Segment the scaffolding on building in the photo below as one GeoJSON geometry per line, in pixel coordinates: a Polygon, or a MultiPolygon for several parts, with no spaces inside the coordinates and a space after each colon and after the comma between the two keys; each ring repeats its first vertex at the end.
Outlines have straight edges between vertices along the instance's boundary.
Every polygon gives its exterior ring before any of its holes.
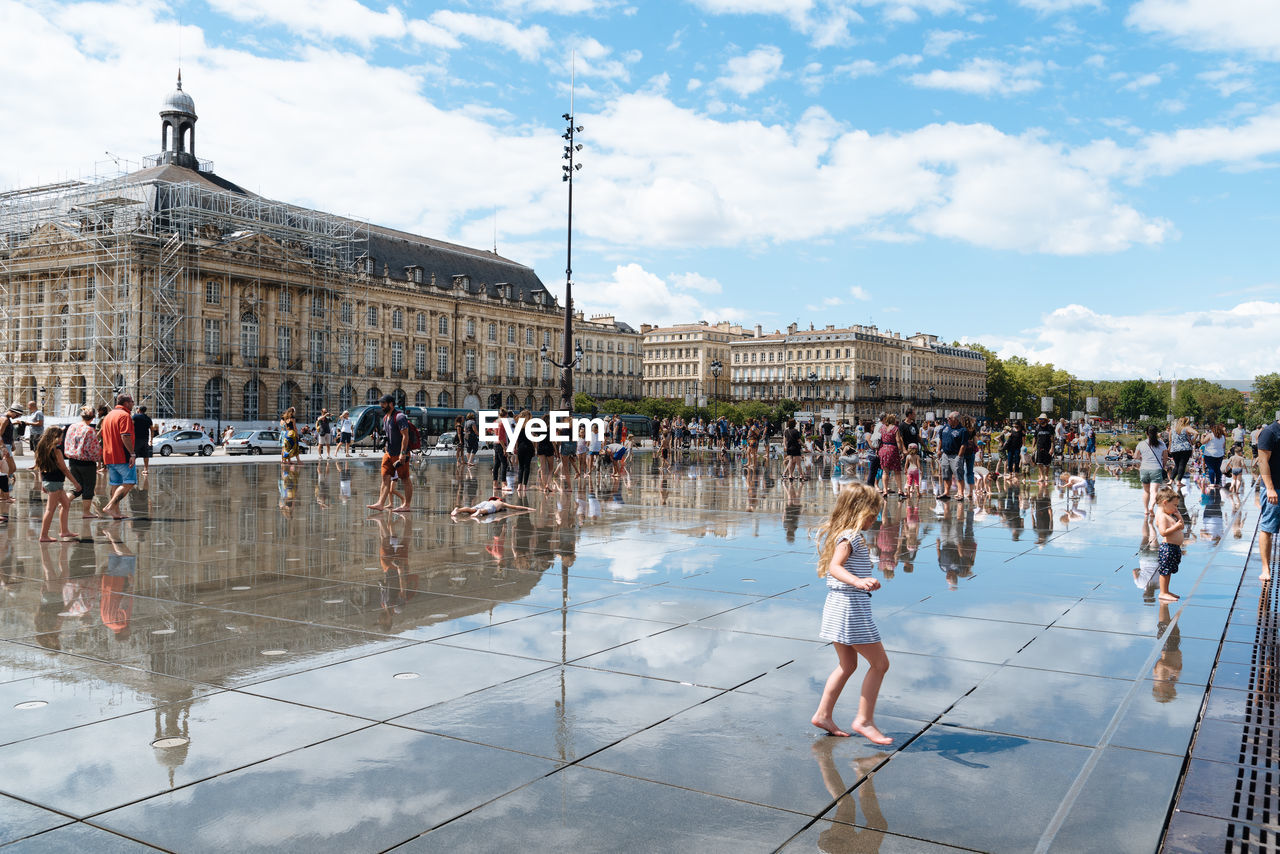
{"type": "Polygon", "coordinates": [[[368,226],[358,221],[223,188],[209,180],[167,181],[133,172],[99,170],[93,176],[0,193],[0,320],[10,339],[0,346],[0,390],[10,402],[36,400],[49,414],[69,416],[78,405],[104,403],[126,388],[158,418],[226,418],[226,370],[233,366],[249,370],[252,395],[234,417],[257,417],[270,409],[257,375],[270,364],[255,327],[250,341],[246,317],[260,317],[270,293],[282,293],[279,308],[309,312],[308,324],[279,322],[276,346],[276,372],[307,378],[306,400],[296,382],[281,383],[278,400],[310,413],[329,392],[339,367],[334,357],[334,321],[339,297],[368,254],[368,226]],[[201,327],[207,277],[237,283],[241,300],[211,326],[201,327]],[[305,325],[311,337],[293,342],[305,325]]]}

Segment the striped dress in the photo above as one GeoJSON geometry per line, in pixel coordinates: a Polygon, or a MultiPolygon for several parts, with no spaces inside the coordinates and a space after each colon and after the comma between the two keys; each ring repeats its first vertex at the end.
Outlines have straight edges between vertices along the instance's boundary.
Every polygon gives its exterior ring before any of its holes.
{"type": "MultiPolygon", "coordinates": [[[[823,611],[820,637],[826,640],[849,645],[878,643],[881,639],[871,613],[871,593],[853,588],[828,574],[826,578],[828,591],[823,611]]],[[[847,572],[860,578],[872,578],[872,567],[869,551],[860,531],[848,530],[838,535],[837,542],[850,541],[852,551],[843,566],[847,572]]]]}

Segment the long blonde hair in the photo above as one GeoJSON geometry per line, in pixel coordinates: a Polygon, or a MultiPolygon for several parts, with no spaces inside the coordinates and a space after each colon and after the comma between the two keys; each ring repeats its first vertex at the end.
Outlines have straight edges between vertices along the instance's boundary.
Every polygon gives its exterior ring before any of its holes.
{"type": "Polygon", "coordinates": [[[826,577],[827,568],[835,552],[839,535],[846,530],[862,531],[871,526],[881,511],[884,501],[876,489],[864,483],[853,483],[841,490],[829,519],[815,529],[814,536],[821,541],[817,571],[819,577],[826,577]]]}

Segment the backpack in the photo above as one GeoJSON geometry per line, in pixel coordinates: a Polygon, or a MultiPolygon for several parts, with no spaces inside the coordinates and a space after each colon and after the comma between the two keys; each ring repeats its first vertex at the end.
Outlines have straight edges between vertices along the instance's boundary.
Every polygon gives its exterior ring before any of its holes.
{"type": "Polygon", "coordinates": [[[408,442],[406,451],[410,452],[420,450],[422,446],[420,431],[417,426],[412,420],[408,420],[408,442]]]}

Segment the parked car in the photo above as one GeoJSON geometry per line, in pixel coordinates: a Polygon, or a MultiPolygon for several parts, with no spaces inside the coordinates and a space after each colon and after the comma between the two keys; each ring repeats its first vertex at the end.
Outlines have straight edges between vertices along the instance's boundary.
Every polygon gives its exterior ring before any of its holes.
{"type": "Polygon", "coordinates": [[[265,452],[279,455],[281,447],[281,433],[277,430],[242,430],[235,433],[225,444],[225,452],[229,455],[237,455],[242,454],[259,455],[265,452]]]}
{"type": "Polygon", "coordinates": [[[152,453],[164,456],[169,456],[174,453],[184,453],[192,456],[197,455],[208,456],[213,453],[214,447],[212,440],[202,432],[193,430],[173,430],[156,437],[152,443],[152,453]]]}

